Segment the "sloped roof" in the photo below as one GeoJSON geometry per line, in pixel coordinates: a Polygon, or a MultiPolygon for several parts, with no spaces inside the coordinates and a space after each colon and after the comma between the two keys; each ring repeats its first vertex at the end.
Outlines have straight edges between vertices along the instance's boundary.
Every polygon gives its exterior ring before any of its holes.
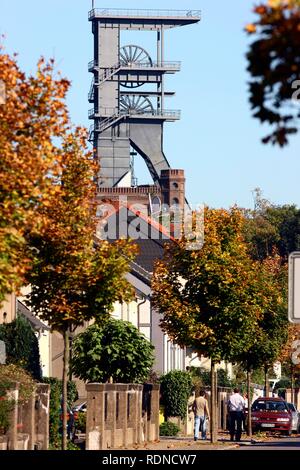
{"type": "MultiPolygon", "coordinates": [[[[166,228],[156,221],[126,203],[113,201],[112,203],[109,203],[109,211],[101,218],[103,228],[108,225],[109,221],[112,217],[116,217],[116,226],[118,223],[118,218],[122,217],[121,211],[126,210],[126,218],[127,226],[129,226],[133,219],[140,219],[138,230],[140,236],[132,241],[139,247],[139,253],[134,261],[130,265],[133,273],[147,282],[150,283],[152,274],[154,270],[155,262],[163,257],[165,244],[176,241],[175,240],[166,228]]],[[[120,237],[120,233],[116,233],[117,240],[120,237]]],[[[114,239],[110,239],[108,235],[108,241],[114,241],[114,239]]]]}
{"type": "Polygon", "coordinates": [[[17,300],[17,312],[27,319],[35,330],[37,331],[42,330],[48,331],[51,329],[50,328],[31,312],[21,301],[17,300]]]}

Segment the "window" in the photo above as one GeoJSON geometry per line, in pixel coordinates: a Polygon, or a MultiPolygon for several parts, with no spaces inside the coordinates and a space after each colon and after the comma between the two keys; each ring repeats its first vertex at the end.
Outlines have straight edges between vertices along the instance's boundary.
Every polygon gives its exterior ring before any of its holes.
{"type": "Polygon", "coordinates": [[[271,411],[278,412],[282,412],[287,411],[287,406],[285,402],[275,401],[277,402],[259,400],[252,405],[252,411],[265,411],[269,412],[271,411]]]}

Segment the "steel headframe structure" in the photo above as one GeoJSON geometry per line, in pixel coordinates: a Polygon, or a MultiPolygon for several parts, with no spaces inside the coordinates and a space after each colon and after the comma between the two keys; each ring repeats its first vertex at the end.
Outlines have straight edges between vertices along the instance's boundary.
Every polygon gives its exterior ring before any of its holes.
{"type": "Polygon", "coordinates": [[[165,109],[165,97],[173,96],[174,92],[165,91],[165,75],[180,71],[180,62],[165,61],[164,40],[165,31],[171,28],[193,24],[199,22],[201,17],[199,11],[137,10],[93,9],[89,13],[94,39],[94,59],[88,64],[89,71],[94,75],[89,95],[89,102],[94,104],[89,113],[89,118],[95,121],[90,131],[90,139],[94,146],[94,151],[100,162],[99,188],[120,186],[131,170],[130,149],[133,148],[143,158],[147,165],[154,182],[158,184],[162,171],[171,168],[163,151],[163,123],[180,119],[180,111],[165,109]],[[156,47],[157,53],[155,59],[144,49],[138,45],[121,45],[121,30],[152,31],[156,34],[156,47]]]}

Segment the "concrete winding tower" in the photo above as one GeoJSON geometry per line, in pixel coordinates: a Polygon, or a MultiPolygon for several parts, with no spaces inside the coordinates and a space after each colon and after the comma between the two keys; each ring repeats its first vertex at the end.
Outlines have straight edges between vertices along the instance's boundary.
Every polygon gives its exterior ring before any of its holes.
{"type": "Polygon", "coordinates": [[[167,29],[193,24],[200,21],[200,11],[192,11],[92,9],[89,13],[94,39],[94,58],[89,64],[89,71],[94,75],[88,99],[93,105],[88,117],[94,121],[90,134],[90,138],[100,163],[100,171],[98,185],[100,192],[109,188],[134,187],[131,158],[132,149],[144,159],[158,192],[164,187],[173,184],[174,200],[182,200],[184,174],[180,173],[179,183],[174,180],[174,173],[170,173],[171,182],[167,182],[170,166],[163,150],[163,137],[164,123],[180,119],[180,111],[165,109],[165,98],[175,94],[165,89],[165,75],[180,71],[180,62],[170,62],[165,59],[164,37],[167,29]],[[156,44],[156,57],[151,56],[144,48],[134,44],[121,44],[121,30],[151,31],[155,34],[156,44]],[[178,198],[175,190],[177,185],[181,192],[178,198]]]}

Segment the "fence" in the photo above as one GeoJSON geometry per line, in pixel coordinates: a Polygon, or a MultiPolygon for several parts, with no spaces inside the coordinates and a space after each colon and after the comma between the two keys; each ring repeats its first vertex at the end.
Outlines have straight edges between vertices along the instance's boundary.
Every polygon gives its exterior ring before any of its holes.
{"type": "Polygon", "coordinates": [[[159,433],[159,386],[151,385],[121,384],[90,384],[86,385],[87,395],[86,450],[99,450],[113,448],[124,447],[135,444],[140,444],[144,442],[158,439],[159,433]]]}
{"type": "Polygon", "coordinates": [[[49,445],[49,405],[50,389],[49,385],[41,384],[37,384],[30,398],[24,404],[18,404],[19,390],[19,384],[15,383],[8,393],[8,397],[14,401],[14,405],[13,409],[10,413],[10,422],[9,429],[6,435],[0,437],[0,450],[47,450],[49,445]]]}

